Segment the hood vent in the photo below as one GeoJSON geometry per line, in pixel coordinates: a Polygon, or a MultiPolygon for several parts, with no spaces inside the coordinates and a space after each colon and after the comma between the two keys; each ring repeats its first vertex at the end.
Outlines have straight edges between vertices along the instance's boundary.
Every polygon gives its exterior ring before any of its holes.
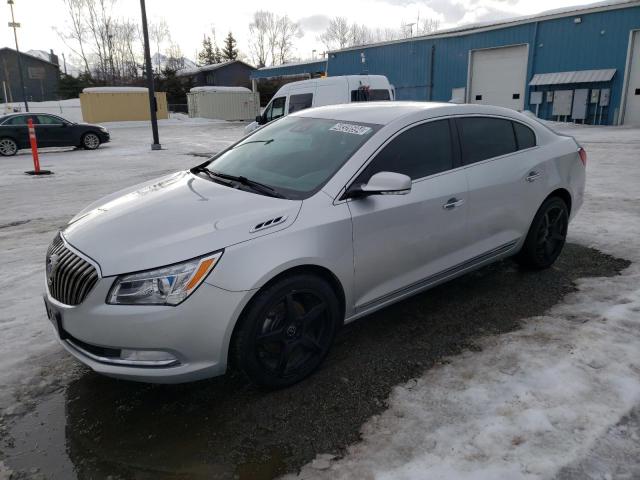
{"type": "Polygon", "coordinates": [[[287,217],[283,215],[269,219],[255,225],[250,231],[251,233],[263,230],[283,223],[286,221],[287,217]]]}

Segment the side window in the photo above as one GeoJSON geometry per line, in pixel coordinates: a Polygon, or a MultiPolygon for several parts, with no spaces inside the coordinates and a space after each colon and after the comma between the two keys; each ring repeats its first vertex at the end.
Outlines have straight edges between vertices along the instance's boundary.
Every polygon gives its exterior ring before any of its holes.
{"type": "Polygon", "coordinates": [[[5,124],[6,125],[20,126],[27,125],[27,122],[28,116],[24,115],[20,115],[9,119],[5,124]]]}
{"type": "Polygon", "coordinates": [[[357,183],[366,183],[373,174],[383,171],[388,171],[405,174],[415,180],[430,175],[445,171],[453,168],[453,158],[451,136],[448,120],[438,120],[416,126],[404,132],[391,141],[372,161],[358,178],[357,183]]]}
{"type": "Polygon", "coordinates": [[[522,124],[517,122],[513,122],[513,126],[516,137],[517,144],[518,150],[521,150],[533,147],[536,145],[536,138],[534,133],[532,129],[522,124]]]}
{"type": "Polygon", "coordinates": [[[286,97],[278,97],[273,100],[265,115],[268,122],[283,116],[285,107],[286,97]]]}
{"type": "Polygon", "coordinates": [[[46,125],[60,125],[63,123],[61,119],[52,116],[46,115],[36,115],[39,124],[46,125]]]}
{"type": "Polygon", "coordinates": [[[460,136],[464,164],[470,164],[517,151],[514,130],[509,120],[495,118],[481,117],[469,117],[456,120],[460,136]]]}
{"type": "Polygon", "coordinates": [[[360,88],[351,91],[351,102],[379,101],[390,100],[389,90],[385,89],[379,89],[360,88]]]}
{"type": "Polygon", "coordinates": [[[289,106],[288,113],[290,113],[312,107],[313,93],[305,93],[303,94],[291,95],[289,101],[289,106]]]}

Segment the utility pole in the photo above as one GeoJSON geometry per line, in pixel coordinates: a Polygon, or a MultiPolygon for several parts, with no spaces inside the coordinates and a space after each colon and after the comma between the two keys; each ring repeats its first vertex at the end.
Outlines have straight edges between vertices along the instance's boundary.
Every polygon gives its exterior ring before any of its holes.
{"type": "Polygon", "coordinates": [[[16,51],[20,82],[26,112],[29,112],[28,102],[27,101],[26,90],[24,80],[24,75],[22,67],[21,55],[19,49],[17,35],[17,28],[20,27],[20,23],[15,22],[13,7],[14,1],[12,0],[7,0],[7,2],[10,7],[11,13],[11,21],[8,26],[13,28],[16,51]]]}
{"type": "Polygon", "coordinates": [[[161,148],[159,141],[156,110],[157,110],[157,104],[155,96],[153,73],[150,54],[149,39],[146,13],[145,0],[140,0],[142,20],[144,44],[145,66],[147,80],[149,99],[151,124],[152,128],[153,140],[151,147],[152,150],[160,150],[161,148]]]}

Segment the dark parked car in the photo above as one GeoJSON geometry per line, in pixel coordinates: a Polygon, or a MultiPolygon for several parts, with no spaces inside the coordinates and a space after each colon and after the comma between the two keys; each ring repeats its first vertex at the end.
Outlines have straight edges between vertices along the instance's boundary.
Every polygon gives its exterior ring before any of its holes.
{"type": "Polygon", "coordinates": [[[74,123],[55,115],[36,113],[19,113],[0,116],[0,155],[5,156],[15,155],[18,150],[30,147],[27,123],[28,119],[32,119],[35,129],[38,147],[52,147],[75,146],[92,150],[97,148],[102,143],[108,142],[110,138],[109,132],[103,127],[99,125],[80,123],[74,123]]]}

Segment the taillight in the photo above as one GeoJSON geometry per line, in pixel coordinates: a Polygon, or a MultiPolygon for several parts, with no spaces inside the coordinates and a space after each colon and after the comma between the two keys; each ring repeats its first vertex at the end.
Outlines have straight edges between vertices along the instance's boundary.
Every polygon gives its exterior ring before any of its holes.
{"type": "Polygon", "coordinates": [[[587,154],[584,148],[580,147],[578,151],[578,152],[580,159],[585,167],[586,167],[587,159],[587,154]]]}

